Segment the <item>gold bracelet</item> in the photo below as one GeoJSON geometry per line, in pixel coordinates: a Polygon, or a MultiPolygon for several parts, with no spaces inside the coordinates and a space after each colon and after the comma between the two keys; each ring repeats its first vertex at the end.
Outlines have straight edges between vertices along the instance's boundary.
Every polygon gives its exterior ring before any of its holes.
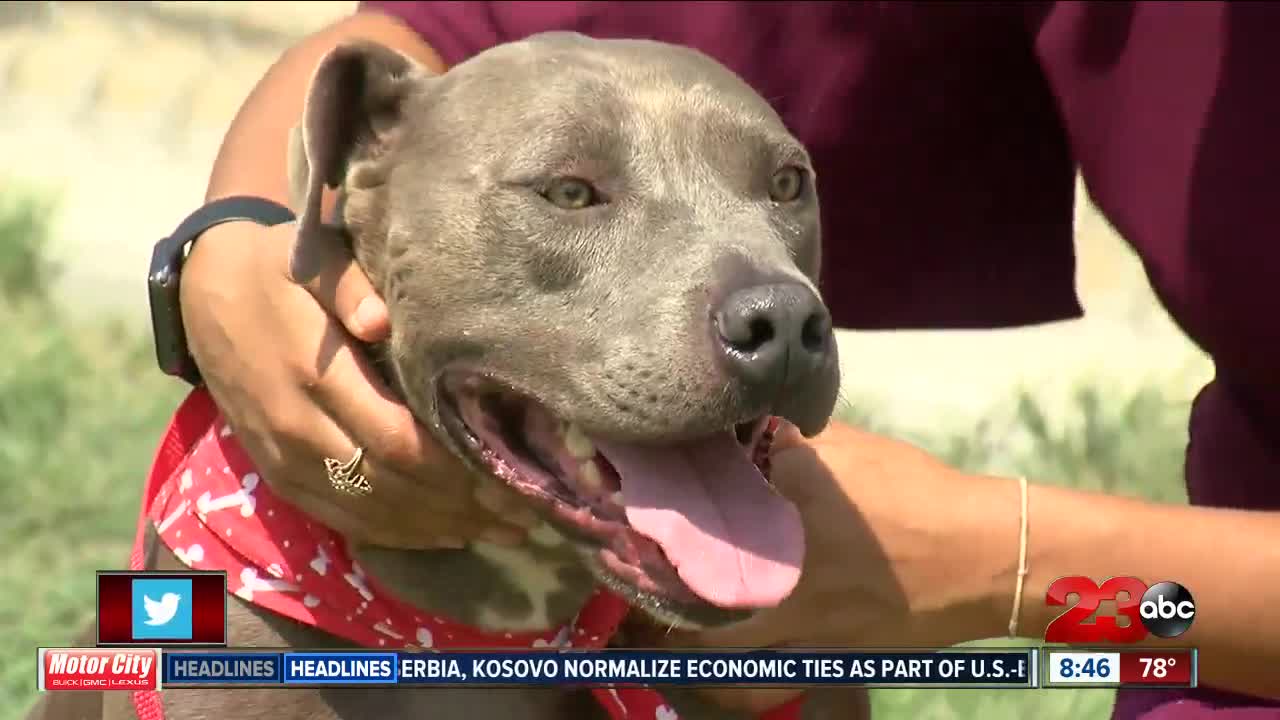
{"type": "Polygon", "coordinates": [[[1028,574],[1027,559],[1028,537],[1028,485],[1026,477],[1019,477],[1019,483],[1021,504],[1020,521],[1020,541],[1017,579],[1008,631],[1011,638],[1017,638],[1017,634],[1021,603],[1025,578],[1028,574]]]}

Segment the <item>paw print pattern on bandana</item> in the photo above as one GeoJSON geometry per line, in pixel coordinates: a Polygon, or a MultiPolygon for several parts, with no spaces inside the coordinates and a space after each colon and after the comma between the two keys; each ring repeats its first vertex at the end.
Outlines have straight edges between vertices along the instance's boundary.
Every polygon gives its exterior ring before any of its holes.
{"type": "MultiPolygon", "coordinates": [[[[147,495],[146,518],[179,560],[192,568],[227,571],[231,593],[243,600],[365,647],[419,649],[449,647],[604,648],[629,610],[624,600],[602,588],[595,593],[570,625],[542,633],[488,633],[421,611],[400,601],[366,575],[350,555],[342,538],[274,495],[222,419],[218,418],[188,445],[186,454],[170,468],[158,460],[147,495]]],[[[680,720],[658,691],[642,688],[599,688],[594,694],[614,720],[680,720]]],[[[197,389],[175,417],[168,440],[180,435],[184,412],[208,412],[212,402],[197,389]]],[[[782,707],[766,715],[771,720],[788,720],[798,715],[782,707]]],[[[134,702],[142,709],[147,693],[136,693],[134,702]]]]}

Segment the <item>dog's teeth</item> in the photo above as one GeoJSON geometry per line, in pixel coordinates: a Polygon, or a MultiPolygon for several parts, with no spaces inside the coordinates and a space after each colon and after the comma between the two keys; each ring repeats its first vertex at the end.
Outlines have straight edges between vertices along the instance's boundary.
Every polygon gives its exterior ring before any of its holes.
{"type": "Polygon", "coordinates": [[[572,424],[566,430],[564,441],[567,449],[571,456],[578,460],[588,460],[594,457],[595,453],[594,445],[581,429],[578,425],[572,424]]]}
{"type": "Polygon", "coordinates": [[[579,484],[581,489],[587,494],[591,496],[595,496],[599,494],[603,487],[603,479],[599,468],[595,462],[590,460],[581,463],[579,467],[579,484]]]}

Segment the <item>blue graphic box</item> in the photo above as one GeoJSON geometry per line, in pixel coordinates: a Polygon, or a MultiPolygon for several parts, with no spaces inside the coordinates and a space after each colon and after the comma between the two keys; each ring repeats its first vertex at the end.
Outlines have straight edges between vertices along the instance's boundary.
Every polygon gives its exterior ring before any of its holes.
{"type": "Polygon", "coordinates": [[[190,579],[148,578],[135,578],[132,582],[131,604],[132,610],[132,635],[135,640],[190,640],[192,636],[192,583],[190,579]]]}

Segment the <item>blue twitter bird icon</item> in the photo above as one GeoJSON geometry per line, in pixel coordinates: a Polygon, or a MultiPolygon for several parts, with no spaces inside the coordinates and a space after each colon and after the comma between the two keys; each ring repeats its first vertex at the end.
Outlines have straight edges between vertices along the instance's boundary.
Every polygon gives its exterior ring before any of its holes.
{"type": "Polygon", "coordinates": [[[190,579],[173,578],[135,578],[132,583],[132,634],[134,639],[187,640],[192,639],[192,584],[190,579]]]}

